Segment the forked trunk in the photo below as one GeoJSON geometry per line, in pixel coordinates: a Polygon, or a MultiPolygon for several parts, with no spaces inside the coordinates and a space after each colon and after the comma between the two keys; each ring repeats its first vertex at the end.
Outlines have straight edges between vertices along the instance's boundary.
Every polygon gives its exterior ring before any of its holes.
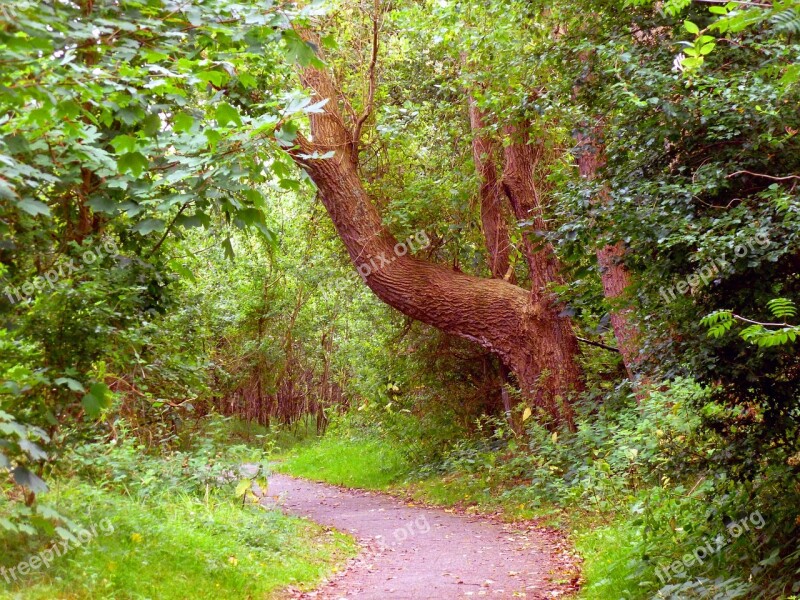
{"type": "Polygon", "coordinates": [[[471,97],[469,103],[469,113],[471,129],[473,134],[472,144],[473,160],[480,179],[480,209],[483,232],[489,257],[489,266],[492,277],[510,280],[512,273],[509,260],[511,245],[506,217],[505,204],[495,162],[498,153],[497,144],[484,134],[484,115],[471,97]]]}
{"type": "Polygon", "coordinates": [[[543,328],[540,332],[540,360],[545,363],[555,379],[559,388],[576,390],[583,389],[582,372],[577,361],[580,350],[578,340],[572,328],[571,320],[564,313],[565,307],[547,287],[561,281],[560,266],[551,243],[540,236],[548,230],[543,215],[543,210],[534,180],[534,169],[537,161],[536,150],[530,143],[526,123],[520,126],[506,126],[504,130],[509,139],[505,145],[505,169],[503,175],[503,186],[518,221],[525,224],[522,230],[524,249],[530,272],[531,286],[531,303],[537,306],[537,311],[544,315],[543,328]]]}
{"type": "Polygon", "coordinates": [[[338,106],[340,98],[327,73],[314,68],[306,68],[302,77],[304,84],[317,95],[316,100],[329,99],[322,112],[310,115],[312,141],[298,134],[296,148],[290,151],[296,162],[306,170],[318,188],[321,199],[354,264],[371,290],[384,302],[409,316],[450,334],[473,341],[500,356],[507,366],[514,371],[527,397],[558,421],[571,423],[570,394],[578,387],[573,379],[564,376],[564,365],[556,360],[557,355],[547,341],[553,326],[553,313],[530,301],[531,293],[502,279],[479,278],[413,257],[408,244],[396,240],[383,225],[377,210],[366,194],[358,173],[357,140],[353,139],[353,127],[344,121],[338,106]],[[331,158],[319,157],[333,151],[331,158]]]}

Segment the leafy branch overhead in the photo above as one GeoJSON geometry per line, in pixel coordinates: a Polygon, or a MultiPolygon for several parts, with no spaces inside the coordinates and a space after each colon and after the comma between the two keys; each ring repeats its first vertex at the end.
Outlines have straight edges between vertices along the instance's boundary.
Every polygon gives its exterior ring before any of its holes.
{"type": "Polygon", "coordinates": [[[76,196],[97,214],[126,223],[141,236],[159,236],[174,228],[211,227],[211,213],[222,214],[236,227],[254,228],[272,244],[276,243],[261,188],[297,189],[297,177],[274,136],[279,127],[315,108],[285,91],[279,67],[287,60],[302,64],[319,63],[312,48],[292,30],[289,18],[315,14],[315,5],[293,11],[269,1],[250,5],[225,0],[189,4],[131,2],[95,2],[88,14],[73,3],[15,2],[3,8],[6,20],[0,38],[6,58],[0,79],[0,109],[7,117],[0,126],[1,194],[18,210],[32,217],[49,217],[58,203],[76,196]]]}
{"type": "MultiPolygon", "coordinates": [[[[800,324],[791,324],[787,322],[758,322],[734,313],[729,310],[718,310],[701,319],[700,324],[709,328],[708,335],[712,337],[719,338],[732,328],[735,322],[749,324],[738,335],[743,339],[760,347],[768,347],[795,342],[800,333],[800,324]]],[[[784,319],[797,317],[797,309],[795,304],[792,300],[785,298],[774,298],[767,303],[767,307],[775,318],[784,319]]]]}

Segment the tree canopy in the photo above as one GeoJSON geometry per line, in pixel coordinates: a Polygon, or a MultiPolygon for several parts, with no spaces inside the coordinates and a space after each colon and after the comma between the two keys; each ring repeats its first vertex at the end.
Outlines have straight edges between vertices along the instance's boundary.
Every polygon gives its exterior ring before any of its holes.
{"type": "MultiPolygon", "coordinates": [[[[152,448],[172,448],[186,423],[216,412],[283,428],[313,422],[318,432],[345,413],[414,441],[419,456],[437,457],[482,432],[482,418],[496,418],[498,444],[532,454],[563,437],[570,461],[565,480],[597,465],[590,438],[614,439],[622,431],[646,446],[652,497],[625,499],[641,513],[645,536],[660,529],[652,517],[689,489],[707,499],[706,521],[725,521],[743,506],[770,507],[769,535],[739,560],[743,570],[727,592],[767,598],[796,592],[800,395],[798,296],[800,289],[800,8],[796,0],[758,2],[702,0],[414,1],[87,0],[44,2],[13,0],[0,6],[0,317],[0,500],[2,529],[32,535],[60,521],[46,503],[47,482],[83,442],[115,438],[123,424],[152,448]],[[652,431],[631,433],[627,419],[637,412],[652,431]]],[[[687,586],[647,588],[690,597],[687,586]]]]}

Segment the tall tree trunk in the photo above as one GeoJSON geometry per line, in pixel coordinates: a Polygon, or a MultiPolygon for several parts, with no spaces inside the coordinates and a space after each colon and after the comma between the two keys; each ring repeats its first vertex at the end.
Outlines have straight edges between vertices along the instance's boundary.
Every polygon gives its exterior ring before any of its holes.
{"type": "MultiPolygon", "coordinates": [[[[625,248],[622,241],[596,249],[596,253],[605,297],[611,305],[610,319],[617,343],[627,374],[631,381],[636,382],[638,377],[637,368],[642,358],[639,347],[639,331],[634,319],[633,309],[629,306],[623,306],[624,296],[631,283],[631,275],[624,262],[625,248]]],[[[588,133],[581,133],[576,136],[579,150],[577,159],[580,175],[589,180],[593,180],[605,163],[604,146],[601,141],[602,128],[598,125],[588,133]]],[[[603,203],[608,201],[608,188],[603,186],[596,201],[603,203]]]]}
{"type": "Polygon", "coordinates": [[[503,175],[503,187],[518,221],[531,224],[522,226],[524,249],[530,272],[531,286],[531,301],[540,313],[546,316],[547,328],[540,340],[540,360],[548,364],[547,368],[559,382],[559,388],[583,389],[582,372],[576,360],[580,352],[578,340],[572,328],[571,320],[564,313],[564,307],[547,288],[551,284],[561,282],[560,266],[551,243],[547,240],[534,238],[537,232],[542,233],[548,231],[534,180],[534,169],[538,159],[535,148],[530,143],[527,124],[523,122],[520,126],[509,125],[503,129],[508,138],[505,145],[505,169],[503,175]]]}
{"type": "MultiPolygon", "coordinates": [[[[484,115],[473,98],[469,97],[468,108],[472,138],[473,161],[480,180],[479,198],[482,227],[488,254],[488,262],[492,277],[516,283],[516,279],[509,261],[511,244],[506,216],[507,210],[498,176],[496,163],[499,153],[497,145],[485,132],[484,115]]],[[[499,382],[504,414],[509,426],[516,430],[513,418],[512,406],[508,386],[510,382],[510,371],[500,358],[499,363],[499,382]]]]}
{"type": "Polygon", "coordinates": [[[504,133],[508,138],[504,149],[505,167],[502,180],[503,188],[517,220],[522,223],[523,248],[529,268],[532,285],[532,293],[537,299],[544,296],[546,285],[562,281],[559,272],[560,267],[551,244],[546,240],[537,237],[548,230],[543,217],[543,211],[534,179],[534,169],[538,161],[538,153],[536,148],[530,144],[526,122],[519,126],[511,125],[504,127],[504,133]]]}
{"type": "Polygon", "coordinates": [[[474,100],[469,98],[469,111],[470,123],[473,136],[472,143],[473,162],[480,179],[480,208],[482,225],[489,258],[489,264],[492,277],[510,280],[511,274],[509,258],[511,245],[506,217],[505,204],[495,162],[498,151],[497,145],[484,133],[484,117],[474,100]]]}
{"type": "Polygon", "coordinates": [[[553,315],[530,302],[530,292],[501,279],[478,278],[410,256],[406,246],[395,239],[383,225],[377,210],[366,194],[358,173],[357,140],[352,132],[359,129],[345,122],[339,109],[340,97],[328,74],[316,68],[305,68],[301,77],[304,85],[316,95],[318,100],[329,99],[321,112],[310,115],[311,139],[298,134],[295,148],[289,151],[295,161],[305,169],[318,188],[320,197],[353,263],[364,276],[365,282],[381,300],[403,313],[445,332],[477,343],[500,356],[516,375],[523,389],[532,401],[560,421],[570,421],[569,395],[575,388],[574,383],[559,376],[561,365],[553,365],[547,348],[542,348],[541,341],[549,335],[553,315]],[[319,158],[329,152],[334,152],[331,158],[319,158]],[[368,264],[374,268],[361,268],[368,264]]]}

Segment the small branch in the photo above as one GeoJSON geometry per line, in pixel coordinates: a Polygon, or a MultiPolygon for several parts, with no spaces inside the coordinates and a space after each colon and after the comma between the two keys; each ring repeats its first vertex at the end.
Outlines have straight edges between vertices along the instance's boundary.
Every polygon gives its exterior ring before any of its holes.
{"type": "Polygon", "coordinates": [[[173,227],[178,218],[189,205],[187,201],[181,207],[176,215],[165,229],[164,233],[148,255],[148,258],[153,256],[165,241],[173,227]]]}
{"type": "Polygon", "coordinates": [[[373,111],[376,86],[376,68],[378,52],[378,44],[380,0],[375,0],[374,5],[372,40],[372,50],[371,59],[369,67],[369,84],[367,100],[365,104],[364,111],[355,124],[353,135],[353,156],[357,159],[358,147],[364,123],[369,117],[373,111]]]}
{"type": "Polygon", "coordinates": [[[771,175],[757,173],[746,170],[741,170],[730,174],[725,178],[731,178],[737,175],[746,174],[757,177],[765,178],[776,181],[784,181],[794,179],[800,180],[800,175],[790,175],[782,177],[771,176],[771,175]]]}
{"type": "MultiPolygon", "coordinates": [[[[745,1],[738,0],[734,0],[736,4],[743,6],[750,6],[768,8],[772,8],[771,4],[760,3],[745,1]]],[[[727,4],[727,0],[693,0],[694,2],[701,3],[715,4],[722,5],[727,4]]]]}
{"type": "Polygon", "coordinates": [[[514,265],[510,263],[507,271],[504,275],[502,279],[505,281],[510,281],[511,277],[514,273],[514,265]]]}
{"type": "Polygon", "coordinates": [[[620,353],[619,349],[615,347],[609,346],[605,344],[577,336],[576,335],[576,339],[580,342],[590,345],[594,346],[614,352],[620,353]]]}
{"type": "Polygon", "coordinates": [[[748,319],[732,312],[731,316],[735,319],[752,324],[759,325],[765,327],[791,327],[793,326],[785,322],[781,323],[760,322],[748,319]]]}

